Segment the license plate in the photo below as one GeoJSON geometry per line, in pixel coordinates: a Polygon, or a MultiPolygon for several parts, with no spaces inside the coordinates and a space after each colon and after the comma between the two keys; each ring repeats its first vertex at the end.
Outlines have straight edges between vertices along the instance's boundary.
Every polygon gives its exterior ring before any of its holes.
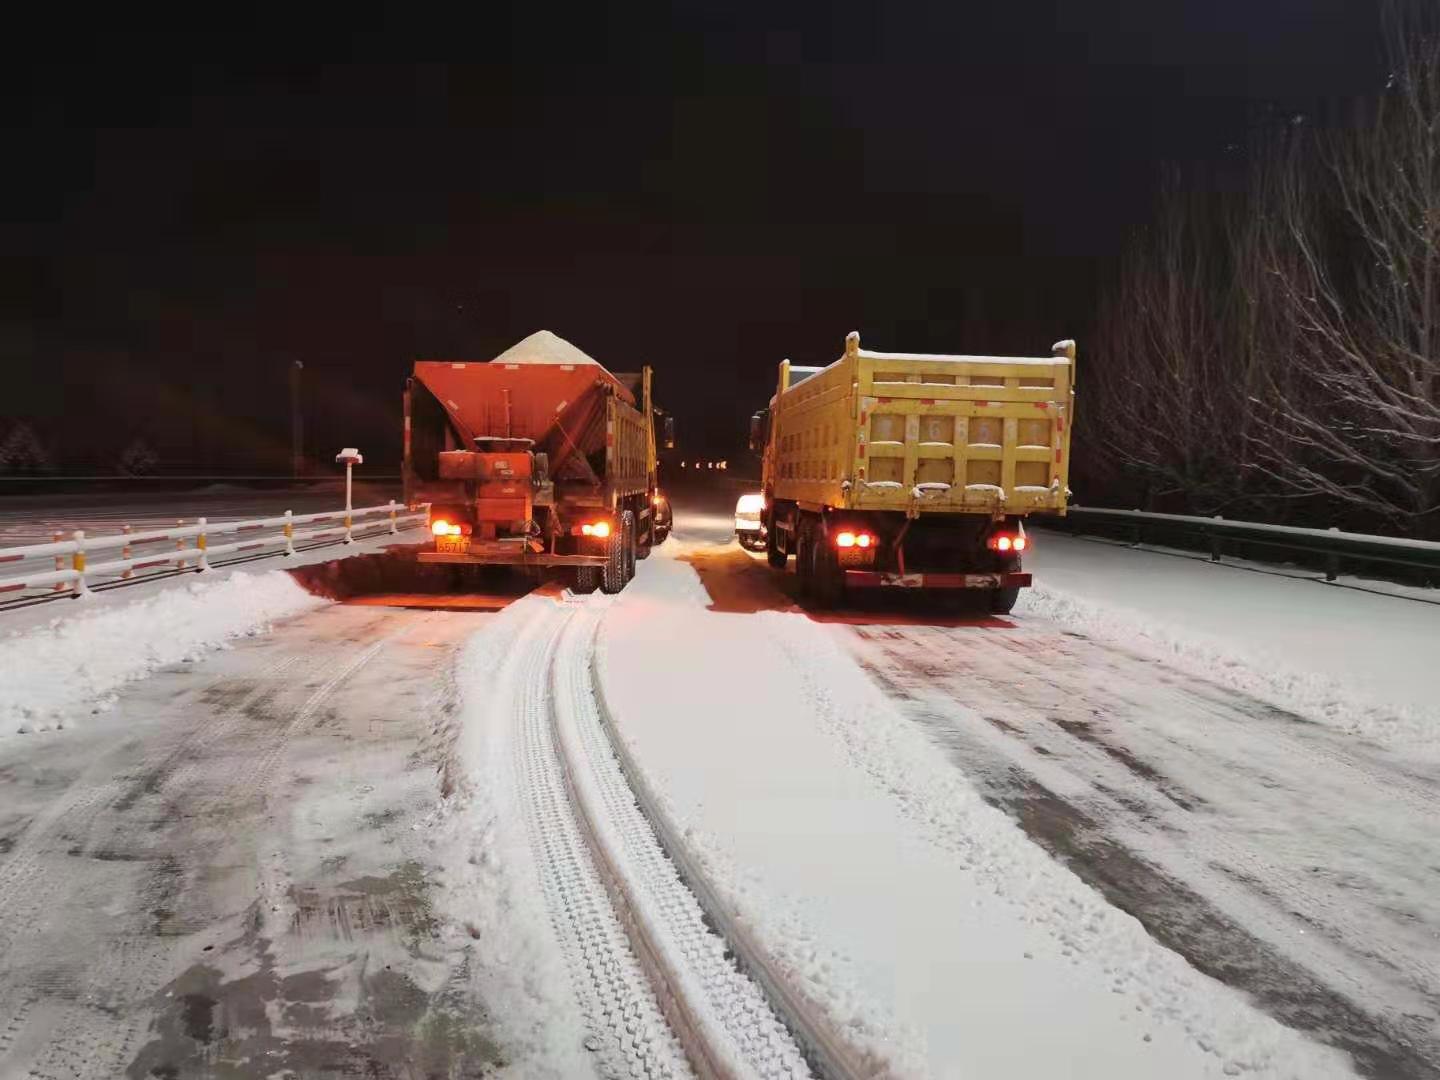
{"type": "Polygon", "coordinates": [[[438,553],[445,553],[464,554],[468,553],[470,541],[468,537],[463,536],[448,536],[436,538],[436,549],[438,553]]]}
{"type": "Polygon", "coordinates": [[[840,566],[844,567],[869,565],[870,559],[870,553],[863,549],[856,547],[837,549],[838,561],[840,566]]]}

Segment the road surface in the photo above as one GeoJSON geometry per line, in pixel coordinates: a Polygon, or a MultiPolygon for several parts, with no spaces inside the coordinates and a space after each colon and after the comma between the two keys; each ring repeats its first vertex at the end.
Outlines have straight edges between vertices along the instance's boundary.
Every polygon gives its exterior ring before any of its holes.
{"type": "Polygon", "coordinates": [[[1035,613],[997,618],[896,601],[813,614],[797,603],[792,582],[730,540],[730,493],[700,493],[678,502],[675,533],[619,598],[572,598],[553,586],[531,596],[357,598],[313,609],[117,688],[113,708],[74,727],[0,739],[0,1077],[280,1076],[686,1075],[701,1049],[745,1075],[804,1076],[797,1011],[881,1073],[1027,1075],[1027,1063],[1082,1047],[1107,1076],[1210,1075],[1423,1077],[1440,1075],[1440,778],[1432,760],[1359,738],[1161,656],[1035,613]],[[660,841],[687,843],[724,910],[702,909],[660,841]],[[738,935],[766,950],[793,1001],[737,970],[738,935]],[[654,790],[643,813],[609,740],[619,737],[654,790]],[[1015,1006],[1014,1027],[965,1034],[966,1015],[1015,1006]],[[905,727],[926,760],[894,758],[887,723],[905,727]],[[845,721],[841,686],[889,713],[845,721]],[[963,804],[969,792],[1005,817],[1012,839],[963,804]],[[1026,951],[1011,961],[980,956],[986,933],[1026,951]],[[784,709],[765,699],[763,670],[787,680],[784,709]],[[1051,993],[1071,1015],[1023,1013],[1051,993]]]}
{"type": "Polygon", "coordinates": [[[440,947],[430,900],[430,865],[411,827],[435,805],[445,761],[445,743],[433,732],[434,702],[459,642],[488,615],[335,604],[196,662],[169,666],[128,690],[103,721],[47,737],[7,740],[0,764],[0,1073],[8,1077],[178,1077],[222,1075],[477,1075],[499,1055],[487,1036],[487,1006],[468,991],[465,950],[440,947]]]}

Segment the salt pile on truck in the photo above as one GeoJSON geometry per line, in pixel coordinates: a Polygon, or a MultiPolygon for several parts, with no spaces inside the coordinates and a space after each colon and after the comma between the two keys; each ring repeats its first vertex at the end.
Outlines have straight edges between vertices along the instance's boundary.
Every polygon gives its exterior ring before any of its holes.
{"type": "Polygon", "coordinates": [[[636,374],[613,374],[571,344],[548,331],[538,331],[489,362],[417,361],[405,392],[404,489],[407,503],[429,502],[434,549],[419,554],[421,562],[570,569],[574,590],[618,592],[633,575],[636,561],[665,536],[656,523],[656,413],[651,398],[651,368],[636,374]]]}
{"type": "Polygon", "coordinates": [[[794,554],[802,592],[819,605],[837,604],[847,588],[987,589],[993,611],[1008,612],[1031,577],[1022,571],[1022,554],[1029,543],[1021,519],[1032,512],[1066,512],[1070,433],[1073,426],[1075,342],[1059,341],[1048,358],[890,353],[861,349],[858,333],[849,334],[842,357],[823,369],[780,364],[778,388],[769,408],[752,419],[752,444],[763,447],[764,515],[769,563],[780,570],[794,554]]]}

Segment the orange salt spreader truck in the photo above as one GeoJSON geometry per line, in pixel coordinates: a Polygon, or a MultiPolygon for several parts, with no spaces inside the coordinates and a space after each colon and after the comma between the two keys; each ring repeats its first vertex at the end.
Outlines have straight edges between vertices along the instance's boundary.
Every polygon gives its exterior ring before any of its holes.
{"type": "Polygon", "coordinates": [[[635,566],[665,534],[657,525],[657,422],[666,446],[673,445],[673,420],[652,405],[650,367],[636,374],[614,374],[555,334],[540,330],[489,362],[416,361],[404,395],[403,484],[407,504],[429,503],[432,545],[417,556],[421,562],[466,565],[507,565],[538,573],[549,567],[569,571],[571,587],[578,592],[619,592],[634,574],[635,566]]]}

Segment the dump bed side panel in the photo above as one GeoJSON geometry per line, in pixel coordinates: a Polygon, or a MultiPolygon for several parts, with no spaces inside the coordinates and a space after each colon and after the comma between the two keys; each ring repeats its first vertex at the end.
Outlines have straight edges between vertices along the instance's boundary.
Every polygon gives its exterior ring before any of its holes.
{"type": "Polygon", "coordinates": [[[649,459],[650,438],[648,426],[644,414],[615,398],[609,400],[606,422],[606,481],[615,496],[620,497],[647,493],[650,472],[649,459]]]}

